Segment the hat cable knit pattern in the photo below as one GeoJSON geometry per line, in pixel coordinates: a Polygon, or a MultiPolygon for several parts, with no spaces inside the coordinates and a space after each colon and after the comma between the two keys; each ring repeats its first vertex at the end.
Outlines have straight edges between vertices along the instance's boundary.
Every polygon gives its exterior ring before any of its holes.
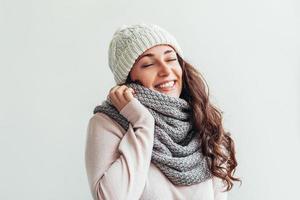
{"type": "Polygon", "coordinates": [[[127,77],[137,58],[147,50],[154,46],[159,45],[165,44],[171,46],[183,59],[184,57],[183,52],[174,36],[164,29],[155,24],[151,24],[139,23],[141,24],[127,25],[123,25],[116,30],[111,41],[109,45],[109,66],[114,76],[114,79],[117,84],[122,84],[126,82],[127,77]]]}

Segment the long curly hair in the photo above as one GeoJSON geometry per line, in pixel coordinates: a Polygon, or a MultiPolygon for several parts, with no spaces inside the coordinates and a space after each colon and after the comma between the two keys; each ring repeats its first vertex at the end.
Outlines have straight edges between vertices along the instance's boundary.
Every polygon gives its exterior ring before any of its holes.
{"type": "Polygon", "coordinates": [[[212,174],[222,179],[227,185],[226,191],[232,190],[233,185],[233,181],[238,181],[241,183],[240,179],[233,176],[236,170],[237,164],[235,148],[235,145],[230,132],[225,132],[222,123],[222,114],[224,113],[211,103],[209,99],[209,87],[200,72],[189,63],[184,60],[177,54],[178,60],[182,68],[183,74],[183,88],[180,97],[188,101],[192,108],[193,112],[193,126],[196,132],[200,134],[202,152],[204,156],[206,156],[212,174]]]}
{"type": "MultiPolygon", "coordinates": [[[[222,125],[222,111],[221,111],[209,101],[209,89],[205,80],[199,71],[186,61],[181,58],[179,54],[177,54],[178,61],[182,69],[182,79],[183,83],[180,98],[185,99],[190,105],[192,109],[192,119],[194,130],[200,134],[200,138],[202,154],[206,157],[210,170],[213,175],[222,179],[227,186],[226,191],[232,190],[233,185],[233,181],[241,181],[240,179],[233,176],[237,166],[237,162],[235,154],[235,147],[233,139],[230,136],[230,132],[225,132],[225,131],[222,125]]],[[[130,76],[129,74],[125,83],[130,83],[131,81],[130,76]]]]}

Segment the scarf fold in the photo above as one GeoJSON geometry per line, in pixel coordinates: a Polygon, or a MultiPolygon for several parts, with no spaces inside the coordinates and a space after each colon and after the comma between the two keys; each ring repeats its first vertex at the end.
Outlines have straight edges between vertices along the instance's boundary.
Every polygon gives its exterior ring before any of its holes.
{"type": "MultiPolygon", "coordinates": [[[[154,133],[154,143],[151,158],[151,162],[156,165],[173,184],[180,185],[191,185],[202,182],[212,177],[212,175],[208,167],[206,159],[201,152],[199,134],[196,134],[193,128],[191,118],[191,108],[188,103],[188,102],[183,99],[169,96],[165,94],[151,90],[137,83],[130,83],[126,86],[133,88],[135,92],[135,97],[147,108],[154,118],[155,122],[154,133]]],[[[125,117],[121,115],[108,98],[94,109],[94,113],[101,112],[105,113],[117,122],[127,131],[129,127],[129,122],[125,117]]]]}

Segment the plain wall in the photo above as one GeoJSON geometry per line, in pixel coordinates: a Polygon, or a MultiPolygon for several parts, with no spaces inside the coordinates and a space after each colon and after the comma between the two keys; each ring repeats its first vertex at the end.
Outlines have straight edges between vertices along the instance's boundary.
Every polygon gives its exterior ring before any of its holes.
{"type": "Polygon", "coordinates": [[[185,53],[187,60],[202,73],[209,85],[211,99],[224,113],[223,117],[225,129],[231,132],[236,144],[238,164],[236,175],[244,180],[242,185],[236,184],[229,194],[229,200],[268,200],[295,199],[299,194],[300,164],[300,16],[300,3],[295,0],[262,0],[242,1],[238,0],[216,1],[207,0],[203,1],[139,1],[54,0],[42,1],[0,0],[0,156],[0,199],[53,200],[74,200],[91,199],[84,164],[84,153],[87,123],[95,106],[103,101],[109,89],[114,86],[113,76],[108,67],[108,46],[114,32],[121,24],[133,24],[141,22],[158,24],[174,35],[185,53]]]}

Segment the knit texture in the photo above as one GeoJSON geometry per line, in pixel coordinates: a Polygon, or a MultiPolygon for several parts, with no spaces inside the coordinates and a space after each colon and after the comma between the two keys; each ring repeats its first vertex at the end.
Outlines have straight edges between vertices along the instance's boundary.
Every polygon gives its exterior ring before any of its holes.
{"type": "Polygon", "coordinates": [[[117,84],[125,83],[127,77],[129,73],[135,62],[142,53],[147,50],[157,45],[165,44],[171,46],[183,59],[184,57],[183,52],[175,38],[175,37],[165,30],[157,25],[153,24],[149,24],[141,23],[142,24],[129,25],[123,25],[116,30],[111,41],[109,45],[108,58],[109,56],[109,66],[114,76],[114,79],[117,84]]]}
{"type": "MultiPolygon", "coordinates": [[[[202,182],[212,177],[212,175],[208,167],[206,159],[201,152],[201,145],[199,135],[193,129],[191,121],[191,109],[188,103],[183,99],[174,97],[158,92],[149,89],[137,83],[130,83],[126,86],[133,88],[135,92],[135,96],[150,112],[154,118],[155,122],[153,152],[152,150],[151,160],[164,174],[171,182],[177,185],[190,185],[202,182]]],[[[129,123],[127,119],[119,113],[117,109],[112,104],[109,98],[94,109],[94,114],[97,112],[103,112],[109,116],[117,122],[127,131],[129,127],[129,123]]]]}

